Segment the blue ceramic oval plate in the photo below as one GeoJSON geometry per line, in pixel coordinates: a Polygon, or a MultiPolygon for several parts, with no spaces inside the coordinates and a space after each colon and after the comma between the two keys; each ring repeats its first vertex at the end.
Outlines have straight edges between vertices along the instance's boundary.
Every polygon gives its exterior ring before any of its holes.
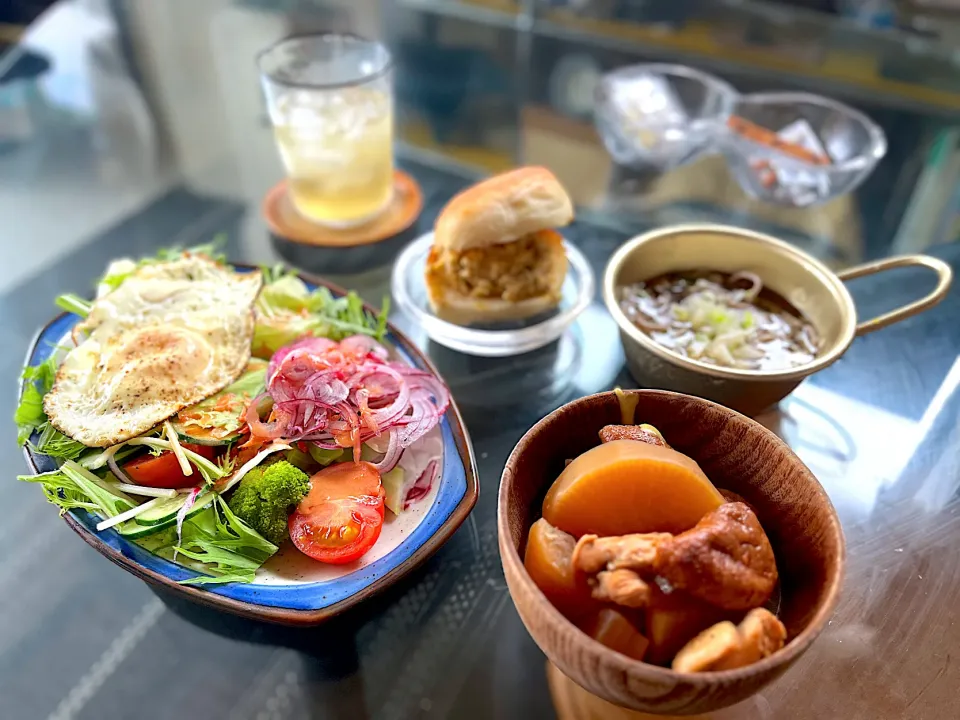
{"type": "MultiPolygon", "coordinates": [[[[254,584],[234,583],[202,587],[178,584],[197,573],[155,555],[110,529],[96,532],[97,516],[75,509],[64,514],[67,524],[103,556],[144,580],[183,595],[190,600],[247,617],[286,624],[307,625],[320,623],[398,581],[434,553],[464,521],[478,499],[478,478],[471,443],[454,400],[440,423],[424,440],[442,445],[442,472],[429,495],[396,518],[390,513],[377,544],[357,563],[345,566],[324,565],[311,560],[287,544],[258,571],[254,584]]],[[[39,331],[24,364],[35,365],[47,359],[80,318],[71,314],[60,314],[39,331]]],[[[386,342],[404,362],[437,374],[429,360],[397,329],[389,324],[386,342]]],[[[54,469],[52,459],[28,449],[24,451],[29,466],[36,474],[54,469]]],[[[344,290],[308,275],[300,276],[312,288],[323,284],[339,297],[344,290]]]]}

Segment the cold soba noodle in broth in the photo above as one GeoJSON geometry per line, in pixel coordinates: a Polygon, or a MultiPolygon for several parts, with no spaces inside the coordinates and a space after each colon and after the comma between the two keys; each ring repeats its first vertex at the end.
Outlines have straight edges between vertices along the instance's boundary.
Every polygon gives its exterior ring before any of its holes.
{"type": "Polygon", "coordinates": [[[665,274],[649,280],[620,288],[620,306],[629,319],[658,343],[689,358],[723,367],[764,371],[781,371],[809,363],[815,358],[820,348],[820,341],[814,328],[786,300],[762,285],[760,278],[749,272],[730,274],[712,271],[686,271],[665,274]]]}

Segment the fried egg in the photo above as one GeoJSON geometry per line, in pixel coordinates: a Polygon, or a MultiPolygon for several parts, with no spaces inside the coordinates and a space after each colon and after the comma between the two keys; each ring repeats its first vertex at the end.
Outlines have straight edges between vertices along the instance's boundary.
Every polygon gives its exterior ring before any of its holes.
{"type": "Polygon", "coordinates": [[[66,355],[50,392],[44,398],[44,409],[51,423],[63,433],[90,447],[106,447],[141,435],[184,408],[225,388],[241,374],[250,357],[254,323],[254,302],[263,282],[260,272],[238,273],[201,256],[186,254],[177,260],[141,266],[115,290],[96,300],[87,318],[76,326],[74,336],[80,343],[66,355]]]}

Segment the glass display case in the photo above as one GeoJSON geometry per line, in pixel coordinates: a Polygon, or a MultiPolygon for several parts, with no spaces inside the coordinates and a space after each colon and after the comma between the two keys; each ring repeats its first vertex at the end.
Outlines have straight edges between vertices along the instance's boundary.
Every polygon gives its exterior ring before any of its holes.
{"type": "MultiPolygon", "coordinates": [[[[448,147],[447,156],[492,170],[517,161],[548,164],[572,185],[577,201],[604,216],[611,207],[636,218],[635,230],[682,217],[739,222],[749,219],[759,227],[790,238],[831,263],[844,264],[885,254],[890,248],[917,249],[918,230],[934,244],[952,240],[954,201],[943,192],[955,180],[953,126],[960,114],[960,67],[949,46],[921,35],[866,29],[844,18],[778,4],[759,2],[543,2],[404,0],[393,9],[386,33],[399,44],[440,45],[497,59],[502,70],[499,84],[488,69],[469,73],[470,82],[483,84],[496,97],[517,99],[510,105],[518,117],[485,118],[483,138],[458,126],[459,141],[427,122],[414,124],[400,135],[416,147],[448,147]],[[593,126],[593,90],[602,74],[618,67],[649,61],[675,61],[722,77],[742,92],[765,90],[801,90],[824,95],[861,109],[882,127],[890,143],[887,156],[856,194],[808,211],[779,208],[749,198],[739,189],[717,156],[665,173],[640,173],[615,165],[604,152],[593,126]],[[864,210],[866,205],[884,208],[880,213],[864,210]]],[[[421,95],[412,105],[422,108],[425,101],[421,95]]],[[[451,116],[436,107],[449,126],[451,116]]]]}

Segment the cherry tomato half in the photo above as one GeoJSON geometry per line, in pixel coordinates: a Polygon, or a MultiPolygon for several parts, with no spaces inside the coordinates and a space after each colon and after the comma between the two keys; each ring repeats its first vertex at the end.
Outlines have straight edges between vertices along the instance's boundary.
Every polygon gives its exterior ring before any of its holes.
{"type": "Polygon", "coordinates": [[[318,561],[331,564],[344,564],[356,561],[373,547],[380,535],[384,516],[384,493],[378,471],[368,463],[345,462],[331,465],[311,477],[311,490],[290,516],[288,524],[291,540],[300,551],[318,561]]]}
{"type": "MultiPolygon", "coordinates": [[[[158,456],[147,453],[123,465],[122,469],[134,483],[148,487],[175,489],[196,486],[202,479],[195,467],[193,475],[185,476],[174,453],[170,451],[164,451],[158,456]]],[[[213,459],[215,452],[215,448],[211,446],[188,444],[181,445],[208,459],[213,459]]]]}

